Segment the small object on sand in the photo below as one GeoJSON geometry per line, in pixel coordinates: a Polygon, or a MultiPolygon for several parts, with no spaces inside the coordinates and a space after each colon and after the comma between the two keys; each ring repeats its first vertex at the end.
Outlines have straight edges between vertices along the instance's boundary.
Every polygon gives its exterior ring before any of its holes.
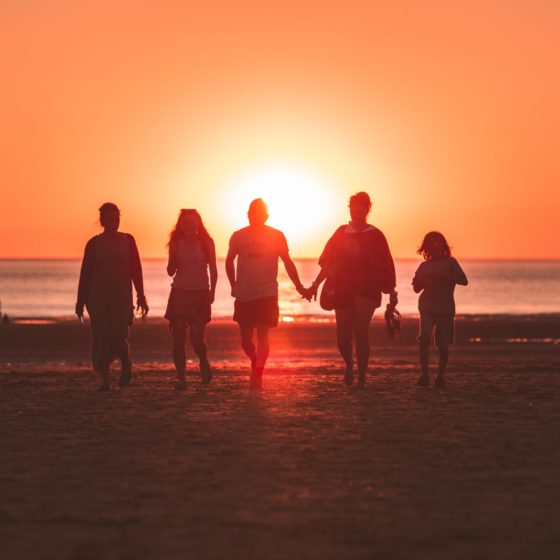
{"type": "Polygon", "coordinates": [[[387,303],[386,310],[384,315],[386,323],[387,331],[390,338],[398,338],[400,333],[401,325],[401,316],[400,312],[396,308],[396,304],[387,303]]]}

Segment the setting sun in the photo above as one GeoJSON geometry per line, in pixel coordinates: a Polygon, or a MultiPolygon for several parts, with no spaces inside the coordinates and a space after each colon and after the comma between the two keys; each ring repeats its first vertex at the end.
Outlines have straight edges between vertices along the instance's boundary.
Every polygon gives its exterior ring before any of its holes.
{"type": "Polygon", "coordinates": [[[256,198],[263,198],[267,203],[270,217],[268,224],[283,231],[289,240],[302,240],[309,236],[315,236],[332,227],[336,206],[335,188],[328,179],[315,170],[292,162],[275,161],[261,164],[247,169],[231,178],[224,187],[227,212],[233,227],[241,227],[246,224],[246,216],[249,203],[256,198]]]}

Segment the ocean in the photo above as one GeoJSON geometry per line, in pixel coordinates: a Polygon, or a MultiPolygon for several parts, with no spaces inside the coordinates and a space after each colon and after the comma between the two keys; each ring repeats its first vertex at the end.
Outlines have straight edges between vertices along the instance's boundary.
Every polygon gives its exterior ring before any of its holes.
{"type": "MultiPolygon", "coordinates": [[[[458,314],[541,314],[560,313],[560,260],[535,261],[521,260],[463,260],[461,264],[469,280],[468,287],[456,286],[455,295],[458,314]]],[[[0,259],[0,298],[2,312],[12,317],[68,317],[73,316],[80,265],[80,260],[35,259],[25,260],[0,259]]],[[[143,260],[145,289],[150,309],[150,316],[161,317],[165,310],[171,280],[166,274],[164,258],[143,260]]],[[[301,299],[293,287],[280,262],[279,295],[281,315],[284,321],[306,317],[323,318],[332,317],[332,312],[323,311],[317,302],[308,302],[301,299]]],[[[396,260],[399,303],[398,308],[402,314],[417,315],[417,295],[412,291],[411,280],[421,260],[396,260]]],[[[213,306],[213,316],[217,318],[232,317],[233,305],[222,258],[218,263],[219,277],[215,302],[213,306]]],[[[315,259],[294,259],[303,282],[306,286],[314,279],[319,269],[315,259]]]]}

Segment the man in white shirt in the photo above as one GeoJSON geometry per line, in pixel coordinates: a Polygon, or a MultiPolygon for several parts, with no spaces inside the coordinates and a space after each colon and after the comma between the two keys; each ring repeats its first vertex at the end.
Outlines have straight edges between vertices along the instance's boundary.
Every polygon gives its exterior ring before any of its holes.
{"type": "Polygon", "coordinates": [[[295,265],[289,255],[289,251],[285,236],[281,231],[265,225],[268,218],[267,204],[261,199],[256,199],[251,202],[248,212],[249,226],[237,231],[231,236],[226,262],[226,271],[231,287],[231,293],[235,300],[234,321],[239,322],[242,348],[251,361],[251,388],[261,388],[263,372],[269,352],[269,328],[277,326],[279,317],[278,296],[278,258],[282,259],[287,273],[299,293],[305,297],[309,297],[308,291],[301,284],[295,265]],[[253,341],[255,329],[257,334],[257,346],[253,341]],[[237,256],[237,271],[234,263],[237,256]]]}

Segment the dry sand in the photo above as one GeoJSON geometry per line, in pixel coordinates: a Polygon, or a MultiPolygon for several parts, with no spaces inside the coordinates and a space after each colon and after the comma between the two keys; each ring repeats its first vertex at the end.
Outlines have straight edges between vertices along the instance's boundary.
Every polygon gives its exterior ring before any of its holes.
{"type": "Polygon", "coordinates": [[[332,324],[285,324],[275,331],[270,366],[262,393],[249,392],[235,326],[226,321],[211,324],[208,337],[216,375],[211,386],[203,388],[193,374],[187,392],[174,392],[165,323],[156,319],[133,327],[135,374],[133,386],[101,395],[87,362],[88,331],[70,322],[42,325],[1,325],[0,330],[0,555],[4,558],[103,559],[174,558],[348,558],[413,559],[558,558],[560,554],[560,357],[559,317],[461,318],[446,390],[416,388],[415,321],[405,321],[401,340],[389,341],[379,320],[373,327],[372,371],[366,391],[342,386],[332,324]]]}

